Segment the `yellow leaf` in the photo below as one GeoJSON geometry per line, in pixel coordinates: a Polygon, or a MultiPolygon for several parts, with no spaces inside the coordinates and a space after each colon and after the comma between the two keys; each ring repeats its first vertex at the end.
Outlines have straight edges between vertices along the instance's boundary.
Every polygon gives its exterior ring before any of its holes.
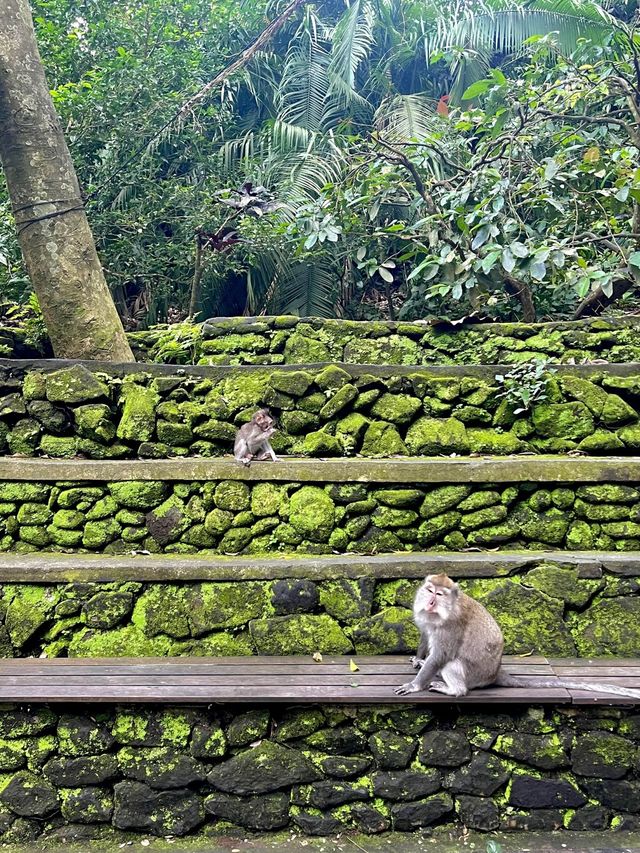
{"type": "Polygon", "coordinates": [[[315,652],[312,657],[312,659],[316,662],[322,662],[323,660],[322,654],[319,652],[315,652]]]}
{"type": "Polygon", "coordinates": [[[600,158],[600,150],[598,146],[591,146],[585,153],[583,157],[584,162],[591,163],[597,162],[600,158]]]}
{"type": "Polygon", "coordinates": [[[350,659],[350,671],[354,672],[359,671],[359,667],[358,666],[353,660],[354,659],[350,659]]]}

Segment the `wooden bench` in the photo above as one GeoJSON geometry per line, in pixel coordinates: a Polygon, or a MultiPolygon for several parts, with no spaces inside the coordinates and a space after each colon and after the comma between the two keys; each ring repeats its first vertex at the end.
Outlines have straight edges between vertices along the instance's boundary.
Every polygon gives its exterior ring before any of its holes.
{"type": "Polygon", "coordinates": [[[640,690],[640,659],[548,659],[544,657],[504,658],[508,671],[514,675],[544,676],[549,681],[545,688],[486,688],[459,699],[429,692],[398,697],[392,689],[413,676],[406,656],[356,657],[325,656],[320,663],[309,657],[159,658],[58,659],[8,659],[0,661],[0,702],[83,703],[207,703],[226,702],[249,703],[401,703],[440,704],[454,702],[462,704],[638,704],[640,700],[609,694],[563,688],[556,683],[558,678],[578,678],[640,690]],[[354,672],[350,667],[351,659],[359,668],[354,672]]]}

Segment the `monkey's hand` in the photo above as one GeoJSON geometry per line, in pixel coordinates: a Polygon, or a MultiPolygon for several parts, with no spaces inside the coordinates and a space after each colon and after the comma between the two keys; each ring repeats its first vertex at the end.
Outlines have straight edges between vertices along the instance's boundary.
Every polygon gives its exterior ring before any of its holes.
{"type": "Polygon", "coordinates": [[[410,693],[417,692],[419,691],[419,687],[416,685],[415,681],[410,681],[394,689],[394,693],[397,695],[406,695],[410,693]]]}
{"type": "Polygon", "coordinates": [[[241,461],[244,466],[249,467],[251,463],[253,457],[252,456],[249,456],[242,458],[241,461]]]}
{"type": "Polygon", "coordinates": [[[424,665],[425,659],[421,658],[417,656],[412,656],[410,659],[411,666],[415,669],[421,669],[424,665]]]}

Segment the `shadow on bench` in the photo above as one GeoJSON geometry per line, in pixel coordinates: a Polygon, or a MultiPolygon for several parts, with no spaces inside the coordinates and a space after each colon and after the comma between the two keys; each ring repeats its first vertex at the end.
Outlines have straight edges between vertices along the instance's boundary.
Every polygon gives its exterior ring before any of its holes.
{"type": "Polygon", "coordinates": [[[639,704],[640,700],[587,690],[567,689],[556,684],[558,678],[582,679],[640,690],[640,659],[548,659],[544,657],[504,658],[507,669],[513,675],[548,677],[548,688],[485,688],[458,699],[431,692],[396,697],[392,689],[410,678],[412,671],[406,656],[346,657],[326,655],[320,663],[310,657],[158,658],[55,659],[10,659],[0,661],[0,702],[200,703],[219,702],[303,703],[464,704],[603,704],[630,705],[639,704]],[[359,668],[354,673],[349,666],[352,659],[359,668]]]}

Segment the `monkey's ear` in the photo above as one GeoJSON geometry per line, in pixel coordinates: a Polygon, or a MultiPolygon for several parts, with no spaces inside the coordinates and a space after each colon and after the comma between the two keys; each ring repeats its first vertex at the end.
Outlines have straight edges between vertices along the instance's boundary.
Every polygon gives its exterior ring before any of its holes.
{"type": "Polygon", "coordinates": [[[457,597],[460,591],[460,586],[456,583],[455,583],[450,587],[450,592],[453,597],[457,597]]]}

